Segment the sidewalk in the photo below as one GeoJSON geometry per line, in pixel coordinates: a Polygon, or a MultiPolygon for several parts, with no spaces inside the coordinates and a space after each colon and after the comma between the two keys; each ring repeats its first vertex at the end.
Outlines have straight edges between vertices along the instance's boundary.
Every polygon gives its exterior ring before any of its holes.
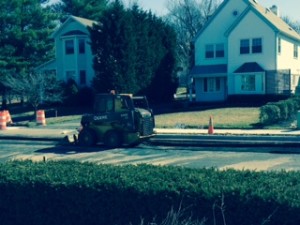
{"type": "MultiPolygon", "coordinates": [[[[76,134],[78,133],[76,128],[78,128],[77,124],[72,124],[64,125],[62,124],[58,126],[54,125],[35,127],[19,127],[15,126],[9,127],[5,130],[0,130],[0,139],[29,139],[52,140],[62,140],[66,136],[76,134]]],[[[246,135],[253,136],[251,135],[260,136],[296,136],[300,135],[300,130],[292,129],[288,130],[280,130],[258,129],[214,129],[213,135],[226,135],[230,136],[241,135],[246,135]]],[[[178,129],[176,128],[172,129],[156,128],[154,133],[160,134],[189,135],[209,135],[207,129],[178,129]]]]}

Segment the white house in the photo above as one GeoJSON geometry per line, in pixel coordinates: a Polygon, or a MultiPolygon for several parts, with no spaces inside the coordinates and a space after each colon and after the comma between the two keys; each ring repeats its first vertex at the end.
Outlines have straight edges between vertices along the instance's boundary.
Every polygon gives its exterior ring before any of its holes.
{"type": "Polygon", "coordinates": [[[90,86],[94,76],[93,63],[93,57],[90,46],[89,42],[90,42],[88,27],[92,27],[95,21],[73,16],[71,16],[52,34],[51,38],[53,38],[55,42],[55,59],[45,63],[37,68],[38,71],[55,73],[58,79],[66,82],[70,79],[72,79],[81,87],[90,86]]]}
{"type": "Polygon", "coordinates": [[[195,85],[196,101],[200,102],[225,101],[228,97],[236,95],[260,95],[293,93],[298,83],[300,68],[300,57],[299,53],[300,39],[300,35],[282,20],[279,16],[279,11],[277,7],[265,8],[259,4],[257,0],[224,0],[217,10],[196,37],[194,41],[195,49],[195,64],[190,73],[195,85]]]}

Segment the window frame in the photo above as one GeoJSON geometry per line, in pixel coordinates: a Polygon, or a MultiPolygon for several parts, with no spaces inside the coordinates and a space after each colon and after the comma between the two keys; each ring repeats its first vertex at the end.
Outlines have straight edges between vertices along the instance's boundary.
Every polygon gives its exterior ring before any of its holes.
{"type": "Polygon", "coordinates": [[[261,53],[263,52],[262,39],[263,38],[253,38],[252,40],[252,44],[251,48],[252,50],[252,54],[256,54],[261,53]]]}
{"type": "Polygon", "coordinates": [[[294,44],[293,49],[293,55],[294,59],[298,59],[299,54],[298,53],[298,45],[296,44],[294,44]]]}
{"type": "Polygon", "coordinates": [[[254,92],[258,91],[256,89],[256,75],[254,74],[244,74],[242,75],[241,76],[241,91],[244,92],[254,92]]]}
{"type": "Polygon", "coordinates": [[[240,42],[240,53],[241,55],[250,54],[250,39],[241,39],[240,42]]]}
{"type": "Polygon", "coordinates": [[[216,44],[215,53],[216,58],[224,58],[225,56],[225,47],[223,43],[218,43],[220,44],[216,44]]]}
{"type": "Polygon", "coordinates": [[[65,40],[65,54],[68,55],[73,55],[75,52],[75,47],[74,40],[72,39],[67,39],[69,40],[65,40]]]}
{"type": "Polygon", "coordinates": [[[86,52],[85,39],[81,38],[79,39],[78,40],[78,50],[79,54],[85,54],[86,52]]]}
{"type": "Polygon", "coordinates": [[[209,44],[205,45],[205,58],[208,59],[213,59],[215,56],[214,45],[212,44],[209,44]]]}
{"type": "Polygon", "coordinates": [[[221,90],[221,78],[219,77],[205,77],[203,80],[203,92],[206,93],[213,93],[220,92],[221,90]]]}

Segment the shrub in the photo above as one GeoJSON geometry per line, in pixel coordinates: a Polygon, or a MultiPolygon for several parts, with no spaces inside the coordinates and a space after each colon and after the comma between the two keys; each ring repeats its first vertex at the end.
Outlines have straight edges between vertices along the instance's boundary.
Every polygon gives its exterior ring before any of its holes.
{"type": "Polygon", "coordinates": [[[269,125],[275,123],[279,121],[281,117],[281,112],[279,106],[275,104],[270,103],[266,105],[265,105],[260,108],[260,123],[265,125],[269,125]]]}
{"type": "Polygon", "coordinates": [[[0,165],[0,212],[1,224],[12,225],[20,224],[67,225],[97,225],[104,224],[109,225],[120,224],[139,224],[142,217],[146,221],[153,221],[153,217],[158,221],[164,221],[168,212],[172,207],[186,209],[180,213],[180,221],[196,221],[207,217],[208,224],[212,224],[212,221],[222,221],[226,216],[226,223],[243,225],[260,224],[270,215],[272,215],[268,224],[272,225],[283,224],[296,225],[300,224],[300,172],[260,172],[207,169],[190,169],[178,167],[159,167],[147,165],[132,166],[95,165],[90,163],[68,162],[55,162],[37,163],[27,161],[23,162],[11,162],[0,165]]]}
{"type": "Polygon", "coordinates": [[[280,121],[283,121],[288,120],[294,117],[300,107],[300,98],[297,96],[291,98],[274,103],[269,103],[265,105],[260,108],[260,123],[264,125],[268,125],[276,123],[280,121]]]}

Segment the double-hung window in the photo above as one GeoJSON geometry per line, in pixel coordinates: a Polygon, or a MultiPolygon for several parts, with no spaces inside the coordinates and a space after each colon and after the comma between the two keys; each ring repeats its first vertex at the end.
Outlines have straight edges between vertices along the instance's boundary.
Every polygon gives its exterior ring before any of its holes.
{"type": "Polygon", "coordinates": [[[252,39],[252,53],[262,53],[262,39],[260,38],[256,38],[252,39]]]}
{"type": "Polygon", "coordinates": [[[278,54],[281,54],[281,38],[278,38],[278,54]]]}
{"type": "Polygon", "coordinates": [[[85,52],[85,39],[79,39],[78,42],[79,50],[79,54],[84,54],[85,52]]]}
{"type": "Polygon", "coordinates": [[[294,55],[293,53],[294,57],[294,58],[298,58],[298,45],[296,44],[294,44],[294,55]]]}
{"type": "Polygon", "coordinates": [[[240,42],[240,54],[250,54],[250,53],[254,54],[258,53],[262,53],[263,49],[262,40],[262,38],[255,38],[251,39],[241,39],[240,42]]]}
{"type": "Polygon", "coordinates": [[[205,57],[208,58],[214,58],[214,45],[213,44],[209,44],[205,46],[205,57]]]}
{"type": "Polygon", "coordinates": [[[223,58],[224,56],[224,44],[217,44],[216,47],[216,58],[223,58]]]}
{"type": "Polygon", "coordinates": [[[219,92],[221,89],[221,78],[217,77],[212,77],[214,78],[204,78],[203,89],[204,92],[219,92]]]}
{"type": "Polygon", "coordinates": [[[74,54],[74,40],[66,40],[65,43],[65,54],[69,55],[70,54],[74,54]]]}
{"type": "Polygon", "coordinates": [[[249,54],[250,52],[250,40],[248,39],[242,39],[240,42],[240,54],[249,54]]]}

